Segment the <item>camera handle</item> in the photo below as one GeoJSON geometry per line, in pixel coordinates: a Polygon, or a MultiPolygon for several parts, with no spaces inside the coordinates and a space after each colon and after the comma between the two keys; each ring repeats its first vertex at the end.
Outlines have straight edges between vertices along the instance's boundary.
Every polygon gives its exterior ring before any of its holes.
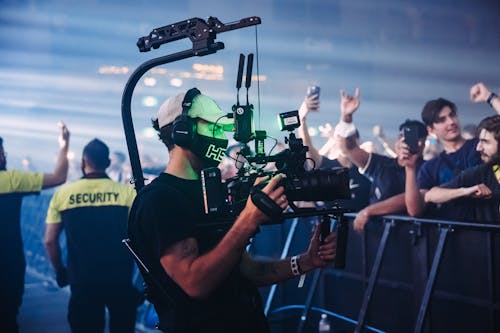
{"type": "MultiPolygon", "coordinates": [[[[334,267],[337,269],[341,269],[345,268],[347,240],[348,232],[348,227],[347,223],[343,214],[339,215],[335,224],[336,240],[336,257],[334,263],[334,267]]],[[[331,217],[326,214],[322,215],[320,223],[320,243],[323,244],[325,239],[331,232],[331,217]]]]}
{"type": "Polygon", "coordinates": [[[339,269],[344,269],[346,264],[346,254],[348,238],[348,232],[349,228],[347,218],[343,213],[337,219],[335,227],[337,238],[336,252],[336,256],[334,264],[334,268],[339,269]]]}
{"type": "Polygon", "coordinates": [[[207,21],[197,18],[187,20],[155,29],[147,36],[140,38],[137,44],[141,52],[149,51],[151,48],[157,48],[162,44],[171,42],[188,37],[192,42],[192,49],[187,50],[152,59],[143,63],[132,74],[126,84],[124,90],[122,97],[122,119],[133,177],[132,181],[137,192],[144,187],[144,179],[138,151],[137,142],[131,114],[131,103],[134,90],[141,77],[150,69],[157,66],[177,61],[195,56],[203,56],[214,53],[224,48],[223,42],[215,42],[216,34],[223,32],[260,24],[262,20],[258,17],[254,16],[226,24],[221,23],[216,17],[210,17],[207,21]]]}

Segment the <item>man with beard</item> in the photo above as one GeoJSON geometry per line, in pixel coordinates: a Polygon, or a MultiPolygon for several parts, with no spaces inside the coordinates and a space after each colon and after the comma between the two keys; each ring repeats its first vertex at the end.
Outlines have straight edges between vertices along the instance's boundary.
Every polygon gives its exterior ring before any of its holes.
{"type": "Polygon", "coordinates": [[[500,144],[500,115],[494,115],[486,118],[482,120],[478,127],[479,139],[476,150],[480,153],[481,158],[484,163],[478,166],[467,169],[452,180],[438,187],[434,187],[425,194],[425,202],[443,203],[462,198],[467,198],[467,207],[472,209],[463,210],[467,213],[463,217],[467,219],[472,219],[479,222],[489,222],[500,223],[500,214],[499,210],[500,198],[500,144]]]}
{"type": "Polygon", "coordinates": [[[226,228],[210,226],[210,217],[204,213],[201,173],[202,169],[217,166],[221,161],[228,142],[224,131],[232,130],[232,123],[212,99],[200,93],[198,89],[194,88],[168,99],[160,108],[153,125],[169,152],[169,161],[164,172],[138,193],[131,212],[129,223],[129,235],[131,243],[150,272],[146,275],[148,297],[153,303],[160,319],[159,328],[164,331],[178,332],[269,332],[268,324],[263,312],[257,286],[272,284],[327,265],[335,258],[335,237],[330,233],[320,245],[318,227],[314,233],[307,251],[300,255],[280,260],[259,260],[251,257],[245,250],[248,243],[262,224],[272,217],[278,218],[288,203],[283,187],[279,185],[280,176],[274,177],[265,187],[254,187],[243,209],[232,224],[226,224],[226,228]]]}
{"type": "Polygon", "coordinates": [[[16,170],[7,170],[7,154],[4,150],[2,137],[0,140],[0,201],[2,230],[0,234],[0,262],[2,262],[2,268],[0,272],[0,312],[2,316],[0,327],[0,332],[18,332],[17,315],[21,305],[24,288],[25,262],[20,224],[21,214],[22,198],[26,195],[39,193],[41,189],[57,186],[65,182],[68,170],[68,161],[67,157],[70,134],[65,125],[60,122],[61,134],[59,140],[60,148],[56,164],[53,173],[29,173],[16,170]]]}

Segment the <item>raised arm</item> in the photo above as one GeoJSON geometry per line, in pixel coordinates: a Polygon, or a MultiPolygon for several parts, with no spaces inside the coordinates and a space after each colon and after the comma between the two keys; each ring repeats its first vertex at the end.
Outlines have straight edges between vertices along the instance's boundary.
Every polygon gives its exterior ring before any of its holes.
{"type": "Polygon", "coordinates": [[[310,111],[315,111],[319,109],[319,100],[318,95],[311,95],[305,97],[300,107],[299,111],[299,115],[301,124],[298,130],[298,134],[302,139],[304,145],[310,147],[306,155],[309,158],[313,159],[316,165],[320,164],[322,158],[317,149],[313,146],[311,138],[308,131],[307,116],[310,111]]]}
{"type": "Polygon", "coordinates": [[[344,90],[340,90],[341,100],[340,106],[341,110],[341,118],[339,123],[336,128],[336,134],[338,137],[340,148],[347,157],[359,168],[365,168],[370,158],[370,154],[364,150],[360,148],[358,139],[356,135],[356,130],[353,121],[353,115],[360,105],[360,93],[359,88],[356,88],[354,96],[348,95],[344,90]]]}
{"type": "Polygon", "coordinates": [[[405,167],[406,178],[405,183],[405,201],[407,210],[409,215],[414,217],[418,217],[422,216],[425,211],[426,207],[426,202],[424,201],[424,197],[427,191],[419,189],[417,178],[417,171],[415,166],[411,167],[405,167]]]}
{"type": "Polygon", "coordinates": [[[495,110],[497,114],[500,114],[500,98],[496,94],[491,92],[484,84],[480,82],[472,86],[470,90],[470,97],[473,102],[478,103],[485,103],[485,102],[489,103],[491,107],[495,110]]]}
{"type": "Polygon", "coordinates": [[[323,125],[319,125],[318,129],[321,134],[321,136],[327,138],[327,141],[318,151],[321,156],[325,156],[329,157],[334,155],[334,154],[339,152],[338,150],[338,146],[335,139],[334,132],[334,128],[329,124],[331,123],[326,123],[323,125]]]}
{"type": "MultiPolygon", "coordinates": [[[[426,203],[424,200],[424,196],[427,190],[421,190],[419,187],[417,177],[420,154],[411,154],[408,146],[402,137],[396,142],[396,150],[399,156],[398,159],[400,163],[405,169],[405,204],[408,215],[416,217],[422,216],[426,208],[426,203]]],[[[419,148],[422,152],[424,148],[424,143],[419,140],[419,148]]]]}
{"type": "Polygon", "coordinates": [[[397,154],[391,147],[388,143],[382,128],[380,125],[374,125],[372,131],[373,134],[378,140],[383,147],[384,150],[387,156],[394,158],[396,158],[397,154]]]}
{"type": "Polygon", "coordinates": [[[69,145],[69,140],[70,134],[65,124],[61,122],[59,124],[61,131],[59,138],[59,142],[60,148],[56,164],[52,173],[45,173],[43,176],[43,181],[42,188],[48,188],[59,185],[65,182],[67,178],[68,168],[68,157],[67,157],[69,145]]]}

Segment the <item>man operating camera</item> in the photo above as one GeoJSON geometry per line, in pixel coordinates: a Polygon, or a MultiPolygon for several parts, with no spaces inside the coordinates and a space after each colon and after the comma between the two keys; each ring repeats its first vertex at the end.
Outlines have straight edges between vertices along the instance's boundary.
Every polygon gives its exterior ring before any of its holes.
{"type": "Polygon", "coordinates": [[[160,108],[156,118],[153,122],[161,141],[168,147],[169,159],[165,172],[138,193],[130,215],[129,234],[131,242],[148,268],[152,279],[148,279],[148,297],[154,304],[160,319],[159,328],[166,331],[179,332],[268,332],[269,328],[263,312],[257,287],[282,281],[329,264],[335,257],[335,235],[330,233],[320,244],[318,227],[314,232],[307,251],[302,254],[281,260],[255,260],[244,249],[262,223],[270,218],[258,207],[269,206],[283,210],[289,205],[282,186],[278,186],[280,176],[273,177],[261,191],[266,195],[250,196],[235,221],[225,230],[205,227],[210,219],[204,212],[200,173],[202,169],[219,165],[228,142],[224,132],[232,129],[232,121],[228,119],[214,101],[194,88],[168,99],[160,108]]]}

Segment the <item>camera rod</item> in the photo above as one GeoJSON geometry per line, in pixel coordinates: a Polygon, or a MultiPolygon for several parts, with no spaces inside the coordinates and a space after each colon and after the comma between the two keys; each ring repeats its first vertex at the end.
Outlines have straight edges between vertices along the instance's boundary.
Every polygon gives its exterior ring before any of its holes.
{"type": "Polygon", "coordinates": [[[225,24],[221,22],[215,17],[209,17],[206,21],[196,17],[161,27],[153,29],[148,36],[139,37],[137,44],[141,52],[148,52],[152,48],[157,49],[163,44],[179,40],[185,38],[189,38],[193,44],[193,48],[203,50],[206,46],[214,43],[217,33],[219,33],[259,24],[261,23],[261,18],[254,16],[246,18],[233,22],[225,24]]]}
{"type": "Polygon", "coordinates": [[[192,48],[187,50],[152,59],[141,64],[132,74],[126,84],[124,90],[122,97],[122,119],[132,171],[133,177],[132,181],[137,192],[144,186],[144,178],[140,161],[131,112],[131,102],[134,89],[141,77],[149,70],[154,67],[165,64],[196,56],[203,56],[214,53],[224,48],[223,42],[215,42],[216,34],[246,27],[261,24],[261,18],[253,16],[241,20],[224,24],[214,17],[210,17],[205,21],[199,18],[190,19],[155,29],[147,36],[139,38],[137,45],[141,52],[147,52],[152,48],[157,49],[163,44],[186,38],[190,39],[192,43],[192,48]]]}

